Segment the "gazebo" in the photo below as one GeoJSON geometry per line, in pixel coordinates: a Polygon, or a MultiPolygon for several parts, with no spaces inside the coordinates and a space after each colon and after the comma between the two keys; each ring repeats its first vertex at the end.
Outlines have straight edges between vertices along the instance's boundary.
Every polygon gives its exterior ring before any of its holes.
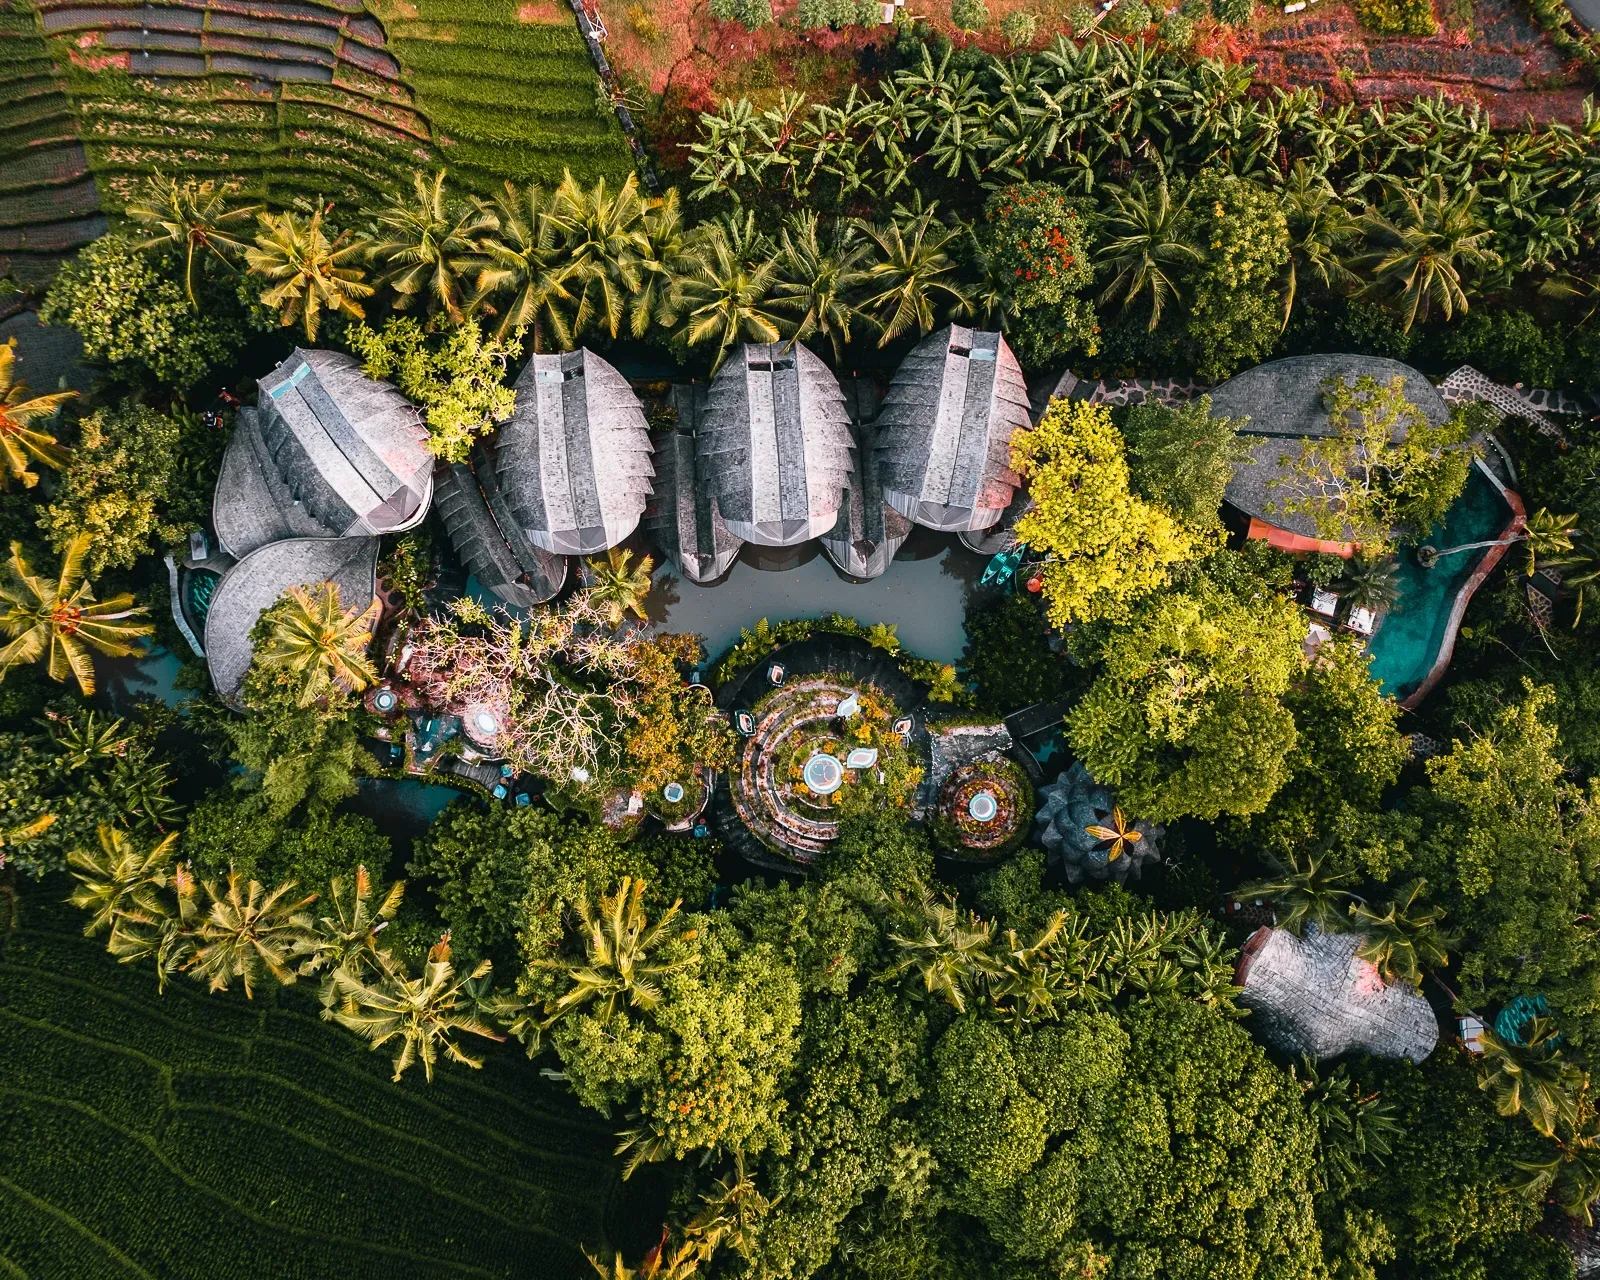
{"type": "Polygon", "coordinates": [[[297,349],[259,382],[258,407],[242,409],[225,453],[213,503],[213,521],[221,546],[239,560],[271,542],[292,538],[366,536],[400,532],[414,527],[424,519],[432,493],[433,460],[426,450],[427,432],[417,411],[393,386],[366,377],[353,359],[341,352],[297,349]]]}
{"type": "Polygon", "coordinates": [[[994,526],[1012,500],[1021,479],[1010,466],[1012,436],[1031,427],[1027,386],[1017,361],[1000,333],[951,325],[930,334],[905,358],[895,375],[876,420],[881,480],[886,501],[906,519],[937,530],[971,532],[994,526]]]}
{"type": "Polygon", "coordinates": [[[742,344],[730,354],[710,385],[696,441],[698,481],[709,493],[729,533],[740,540],[771,547],[794,546],[833,529],[854,464],[848,414],[839,384],[822,360],[799,343],[742,344]]]}
{"type": "Polygon", "coordinates": [[[636,529],[652,490],[652,446],[643,409],[631,388],[614,366],[585,348],[570,353],[533,355],[515,382],[515,409],[509,422],[479,447],[478,472],[496,485],[527,541],[554,555],[593,555],[617,546],[636,529]]]}

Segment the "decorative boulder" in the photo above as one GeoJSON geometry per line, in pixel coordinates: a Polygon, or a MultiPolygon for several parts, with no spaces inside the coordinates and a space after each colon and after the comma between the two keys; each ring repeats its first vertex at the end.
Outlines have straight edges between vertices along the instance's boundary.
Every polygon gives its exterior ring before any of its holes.
{"type": "Polygon", "coordinates": [[[1159,859],[1159,844],[1165,828],[1143,821],[1130,823],[1116,803],[1109,789],[1095,781],[1080,761],[1039,792],[1044,802],[1036,816],[1038,837],[1052,861],[1059,864],[1068,882],[1076,886],[1086,880],[1101,882],[1114,878],[1120,885],[1142,874],[1143,868],[1159,859]]]}

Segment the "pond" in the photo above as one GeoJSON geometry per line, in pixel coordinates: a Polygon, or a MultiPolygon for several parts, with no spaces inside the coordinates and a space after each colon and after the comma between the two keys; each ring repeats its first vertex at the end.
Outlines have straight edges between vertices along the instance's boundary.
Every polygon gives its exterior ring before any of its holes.
{"type": "Polygon", "coordinates": [[[864,624],[882,622],[897,625],[900,642],[915,656],[952,664],[961,658],[965,642],[964,613],[967,596],[982,574],[987,560],[963,547],[954,536],[916,528],[883,576],[860,584],[841,576],[815,543],[784,551],[746,545],[726,577],[706,587],[680,578],[666,564],[657,570],[646,608],[652,623],[662,630],[697,633],[705,638],[708,658],[713,660],[763,617],[772,622],[835,612],[856,618],[864,624]]]}
{"type": "MultiPolygon", "coordinates": [[[[1379,681],[1385,693],[1404,701],[1420,692],[1442,653],[1447,655],[1453,647],[1462,608],[1476,587],[1473,577],[1493,549],[1486,548],[1442,557],[1434,568],[1424,570],[1417,562],[1415,549],[1407,547],[1397,559],[1397,600],[1370,643],[1372,676],[1379,681]]],[[[1504,494],[1480,463],[1470,469],[1466,488],[1438,526],[1431,530],[1425,542],[1441,549],[1499,538],[1514,514],[1504,494]]]]}

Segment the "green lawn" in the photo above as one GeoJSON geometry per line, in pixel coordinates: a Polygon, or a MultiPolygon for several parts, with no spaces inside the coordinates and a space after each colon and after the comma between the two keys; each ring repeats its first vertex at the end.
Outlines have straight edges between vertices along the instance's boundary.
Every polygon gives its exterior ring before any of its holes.
{"type": "Polygon", "coordinates": [[[613,1238],[649,1236],[645,1216],[620,1183],[609,1125],[576,1106],[515,1050],[492,1046],[482,1073],[446,1065],[428,1087],[418,1071],[401,1084],[390,1083],[388,1058],[314,1016],[309,990],[212,997],[185,979],[160,998],[148,969],[120,966],[79,932],[80,914],[54,901],[66,886],[59,880],[24,894],[13,929],[0,934],[0,1276],[2,1280],[117,1277],[187,1280],[444,1280],[449,1277],[525,1277],[546,1280],[592,1275],[579,1247],[602,1253],[613,1238]]]}

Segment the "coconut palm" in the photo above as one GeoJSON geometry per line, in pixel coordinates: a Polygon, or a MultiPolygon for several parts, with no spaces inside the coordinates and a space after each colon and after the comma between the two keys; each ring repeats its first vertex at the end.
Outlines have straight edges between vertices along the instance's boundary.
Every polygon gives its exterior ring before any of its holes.
{"type": "Polygon", "coordinates": [[[333,231],[323,225],[323,209],[319,207],[305,218],[291,211],[258,214],[259,233],[245,255],[249,269],[269,284],[260,297],[262,304],[277,311],[284,328],[301,321],[307,341],[314,341],[325,309],[358,320],[365,316],[359,301],[372,295],[376,290],[364,282],[365,271],[354,264],[366,250],[348,231],[333,231]]]}
{"type": "Polygon", "coordinates": [[[381,268],[374,283],[394,290],[396,310],[406,310],[419,300],[444,312],[453,324],[463,321],[467,303],[466,280],[483,262],[482,241],[495,219],[480,206],[451,199],[445,188],[445,171],[440,169],[431,180],[414,172],[412,197],[396,196],[376,214],[371,240],[366,247],[367,257],[381,268]]]}
{"type": "Polygon", "coordinates": [[[836,364],[842,359],[843,346],[851,340],[851,326],[857,315],[852,299],[866,281],[866,249],[850,223],[840,220],[830,243],[825,248],[818,234],[819,218],[815,211],[807,211],[787,220],[782,230],[771,308],[793,318],[795,341],[806,341],[817,335],[829,341],[836,364]]]}
{"type": "Polygon", "coordinates": [[[163,991],[170,977],[188,967],[194,958],[201,921],[195,878],[185,864],[171,866],[169,882],[172,893],[171,901],[153,893],[136,899],[126,898],[117,913],[107,944],[107,951],[124,964],[148,958],[155,962],[159,990],[163,991]]]}
{"type": "Polygon", "coordinates": [[[1363,230],[1374,248],[1353,264],[1371,279],[1367,291],[1387,297],[1403,316],[1405,332],[1436,309],[1447,320],[1469,308],[1463,276],[1498,265],[1500,257],[1490,246],[1494,234],[1475,206],[1479,192],[1470,183],[1449,194],[1441,176],[1436,173],[1420,184],[1389,180],[1389,199],[1382,209],[1369,208],[1362,220],[1363,230]]]}
{"type": "Polygon", "coordinates": [[[119,717],[104,719],[98,711],[90,709],[80,714],[45,721],[59,752],[58,760],[69,772],[81,769],[96,761],[124,757],[135,742],[136,736],[126,729],[125,722],[119,717]]]}
{"type": "Polygon", "coordinates": [[[1504,1116],[1524,1114],[1535,1129],[1547,1138],[1554,1135],[1558,1122],[1574,1123],[1585,1079],[1581,1070],[1564,1057],[1559,1046],[1559,1031],[1553,1019],[1535,1016],[1526,1026],[1523,1044],[1510,1043],[1488,1028],[1479,1034],[1482,1051],[1480,1089],[1493,1096],[1498,1113],[1504,1116]]]}
{"type": "Polygon", "coordinates": [[[1593,597],[1600,603],[1600,555],[1597,555],[1593,535],[1586,535],[1574,540],[1571,550],[1548,561],[1549,566],[1559,571],[1564,588],[1575,597],[1576,605],[1573,623],[1574,629],[1580,624],[1586,599],[1593,597]]]}
{"type": "Polygon", "coordinates": [[[880,623],[873,623],[868,629],[866,638],[871,646],[891,654],[898,653],[902,646],[897,634],[897,624],[880,623]]]}
{"type": "Polygon", "coordinates": [[[1287,223],[1290,247],[1282,309],[1283,325],[1287,325],[1301,280],[1312,280],[1329,291],[1354,279],[1341,254],[1356,237],[1359,225],[1324,174],[1298,158],[1285,181],[1279,198],[1287,223]]]}
{"type": "Polygon", "coordinates": [[[1338,584],[1339,591],[1352,608],[1366,609],[1375,613],[1382,612],[1392,607],[1398,597],[1399,588],[1396,563],[1390,556],[1352,556],[1338,584]]]}
{"type": "Polygon", "coordinates": [[[337,689],[345,693],[358,692],[377,680],[377,671],[367,655],[374,625],[381,612],[381,602],[375,598],[364,608],[342,608],[337,585],[330,582],[311,589],[299,585],[289,589],[266,617],[267,633],[255,646],[255,655],[265,668],[291,675],[300,681],[300,706],[310,706],[337,689]]]}
{"type": "Polygon", "coordinates": [[[1201,256],[1186,232],[1188,194],[1175,198],[1164,176],[1151,186],[1136,177],[1127,188],[1107,185],[1108,204],[1103,231],[1104,244],[1099,253],[1099,265],[1112,276],[1099,300],[1103,306],[1120,298],[1124,315],[1147,296],[1150,308],[1149,328],[1154,331],[1168,302],[1180,302],[1176,274],[1201,256]]]}
{"type": "Polygon", "coordinates": [[[311,941],[311,931],[304,910],[318,898],[315,893],[292,900],[295,882],[285,882],[269,892],[256,880],[243,881],[238,873],[230,870],[224,890],[212,881],[203,885],[210,907],[198,923],[198,943],[186,966],[197,979],[208,979],[210,991],[225,991],[234,978],[241,980],[247,998],[252,998],[255,985],[268,973],[283,985],[294,983],[297,975],[290,962],[311,941]]]}
{"type": "Polygon", "coordinates": [[[629,326],[634,338],[644,338],[653,325],[668,329],[677,327],[678,317],[674,280],[690,269],[689,258],[693,237],[685,225],[676,188],[669,188],[663,196],[646,203],[641,225],[647,248],[639,262],[642,283],[629,302],[629,326]]]}
{"type": "Polygon", "coordinates": [[[689,345],[716,344],[711,371],[718,369],[730,350],[741,341],[771,343],[782,338],[779,319],[772,309],[770,298],[777,272],[765,237],[756,231],[752,211],[743,220],[718,221],[702,224],[694,238],[683,273],[673,281],[673,310],[680,315],[684,337],[689,345]]]}
{"type": "Polygon", "coordinates": [[[1549,1195],[1564,1213],[1590,1227],[1594,1226],[1593,1206],[1600,1198],[1600,1136],[1589,1133],[1563,1141],[1558,1139],[1558,1150],[1542,1161],[1512,1162],[1526,1175],[1518,1189],[1536,1199],[1549,1195]]]}
{"type": "Polygon", "coordinates": [[[1421,905],[1425,881],[1419,878],[1402,889],[1383,911],[1362,902],[1352,903],[1348,912],[1364,938],[1356,954],[1375,965],[1386,982],[1402,982],[1414,986],[1420,984],[1423,967],[1444,965],[1448,958],[1448,939],[1439,925],[1446,913],[1442,907],[1421,905]]]}
{"type": "Polygon", "coordinates": [[[589,599],[602,607],[607,621],[613,627],[620,626],[629,611],[641,620],[646,620],[643,602],[651,587],[651,574],[654,566],[653,557],[646,555],[635,566],[632,551],[622,548],[611,548],[604,559],[589,559],[585,563],[594,584],[589,589],[589,599]]]}
{"type": "Polygon", "coordinates": [[[16,340],[14,336],[0,346],[0,448],[4,465],[0,469],[0,490],[9,489],[13,480],[20,481],[26,489],[38,484],[38,475],[31,470],[31,462],[38,462],[58,470],[67,464],[70,454],[51,434],[37,429],[34,425],[55,417],[64,403],[78,395],[74,390],[35,396],[27,386],[16,379],[16,340]]]}
{"type": "Polygon", "coordinates": [[[890,939],[902,953],[899,962],[890,971],[891,977],[914,972],[926,994],[940,998],[961,1013],[979,985],[997,971],[998,966],[989,949],[993,939],[993,925],[972,913],[964,917],[951,898],[940,898],[925,888],[915,906],[915,915],[922,927],[920,935],[891,932],[890,939]]]}
{"type": "Polygon", "coordinates": [[[89,534],[79,534],[68,545],[54,583],[33,574],[23,557],[20,543],[13,543],[5,580],[0,582],[0,631],[11,639],[0,648],[0,675],[13,666],[46,658],[49,678],[61,682],[72,674],[85,697],[94,693],[95,681],[91,649],[110,657],[126,657],[139,651],[135,641],[154,632],[151,624],[134,620],[146,612],[127,592],[98,602],[82,572],[90,544],[89,534]]]}
{"type": "Polygon", "coordinates": [[[560,970],[573,982],[570,989],[546,1005],[552,1018],[590,1005],[599,1022],[609,1022],[623,1003],[644,1012],[658,1008],[662,995],[657,979],[698,962],[698,953],[688,953],[670,961],[651,954],[675,937],[686,936],[679,915],[680,903],[675,902],[654,925],[650,924],[641,904],[646,882],[624,876],[614,894],[601,895],[598,914],[592,911],[586,898],[577,903],[584,935],[585,957],[578,961],[551,960],[538,962],[541,966],[560,970]]]}
{"type": "Polygon", "coordinates": [[[262,208],[258,205],[229,207],[225,187],[210,179],[199,180],[191,176],[180,181],[157,172],[146,180],[144,190],[124,209],[128,217],[148,230],[138,244],[144,250],[172,248],[184,254],[186,295],[191,308],[199,311],[195,281],[207,256],[231,270],[237,257],[246,251],[245,229],[262,208]]]}
{"type": "Polygon", "coordinates": [[[586,192],[568,172],[554,195],[557,215],[566,227],[566,248],[572,271],[569,286],[578,298],[571,329],[578,337],[595,325],[615,339],[621,331],[629,300],[643,288],[645,272],[642,263],[651,250],[643,224],[646,203],[633,173],[613,192],[603,178],[586,192]]]}
{"type": "Polygon", "coordinates": [[[499,318],[493,335],[502,341],[518,329],[530,330],[534,352],[545,351],[547,335],[562,350],[574,345],[565,310],[576,301],[567,286],[572,270],[565,242],[567,227],[557,212],[557,200],[536,183],[519,190],[507,180],[503,195],[497,198],[493,207],[494,226],[483,233],[478,246],[483,259],[477,275],[474,305],[482,305],[486,299],[508,297],[493,304],[499,318]]]}
{"type": "Polygon", "coordinates": [[[167,835],[162,841],[142,851],[137,847],[129,833],[108,824],[101,824],[96,831],[101,851],[73,850],[67,857],[75,878],[80,882],[68,899],[74,906],[93,913],[83,932],[88,936],[115,929],[121,919],[131,913],[142,915],[164,913],[157,892],[169,884],[178,832],[167,835]]]}
{"type": "Polygon", "coordinates": [[[1353,898],[1347,887],[1355,879],[1351,873],[1326,870],[1327,855],[1325,851],[1291,853],[1285,863],[1277,866],[1277,875],[1242,886],[1238,892],[1242,896],[1256,896],[1272,899],[1276,924],[1300,936],[1310,926],[1321,932],[1340,932],[1347,926],[1346,911],[1353,898]]]}
{"type": "Polygon", "coordinates": [[[429,950],[422,978],[413,978],[389,952],[376,953],[381,975],[376,984],[366,985],[342,968],[332,971],[341,1007],[333,1016],[336,1021],[369,1040],[375,1050],[393,1041],[399,1041],[393,1078],[396,1082],[419,1059],[429,1083],[441,1050],[447,1059],[475,1069],[482,1067],[481,1059],[472,1058],[456,1043],[455,1034],[463,1032],[498,1041],[503,1039],[480,1015],[477,998],[469,985],[488,975],[492,963],[484,959],[468,978],[456,976],[447,934],[429,950]]]}
{"type": "Polygon", "coordinates": [[[859,310],[872,313],[881,332],[880,348],[914,329],[925,334],[935,326],[937,311],[967,308],[970,299],[959,281],[958,264],[951,250],[959,233],[938,223],[931,208],[896,218],[884,227],[858,221],[854,225],[863,232],[877,253],[861,284],[865,292],[859,310]]]}
{"type": "Polygon", "coordinates": [[[339,993],[334,974],[343,971],[360,983],[377,966],[378,934],[391,923],[402,902],[405,883],[397,880],[389,889],[375,913],[371,909],[372,879],[365,865],[359,865],[352,883],[336,876],[330,883],[328,892],[333,912],[308,923],[308,937],[303,947],[309,954],[299,967],[299,976],[323,975],[320,994],[324,1020],[332,1020],[339,993]]]}

